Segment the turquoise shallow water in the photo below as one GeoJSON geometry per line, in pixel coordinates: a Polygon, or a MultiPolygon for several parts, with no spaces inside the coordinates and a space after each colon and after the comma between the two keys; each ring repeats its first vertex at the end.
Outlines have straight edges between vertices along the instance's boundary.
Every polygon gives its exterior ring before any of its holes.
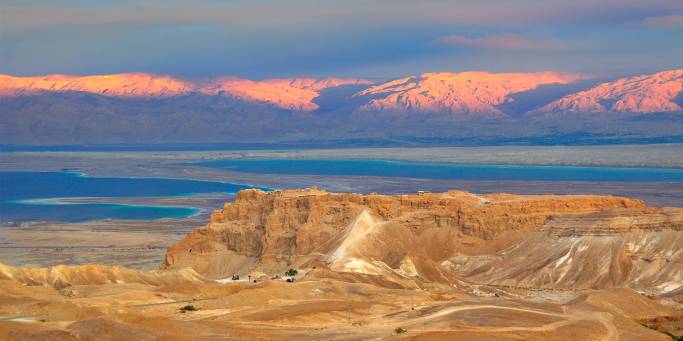
{"type": "Polygon", "coordinates": [[[220,160],[197,163],[204,166],[239,172],[269,174],[293,174],[355,176],[379,176],[447,180],[509,180],[532,181],[567,181],[612,182],[616,181],[633,182],[683,182],[683,169],[649,168],[590,167],[555,166],[503,165],[483,165],[436,163],[419,163],[376,160],[295,160],[265,159],[263,160],[220,160]]]}
{"type": "Polygon", "coordinates": [[[135,219],[150,220],[164,218],[184,218],[197,213],[197,209],[190,207],[171,207],[116,204],[112,203],[62,204],[57,200],[35,200],[39,199],[97,197],[146,197],[179,196],[201,193],[234,193],[249,186],[227,183],[190,180],[131,178],[108,178],[88,177],[73,173],[61,172],[0,172],[0,222],[43,221],[59,221],[72,222],[103,219],[135,219]]]}

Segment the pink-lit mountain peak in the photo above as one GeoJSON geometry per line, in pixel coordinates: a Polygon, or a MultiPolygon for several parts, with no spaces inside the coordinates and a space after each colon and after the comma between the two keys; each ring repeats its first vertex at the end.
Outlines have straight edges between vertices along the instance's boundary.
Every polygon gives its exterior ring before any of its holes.
{"type": "Polygon", "coordinates": [[[446,112],[451,114],[500,116],[504,114],[495,107],[506,102],[511,94],[532,90],[543,84],[566,84],[582,78],[580,75],[551,72],[529,73],[499,73],[477,72],[464,72],[460,73],[426,73],[418,76],[408,77],[371,87],[357,94],[358,96],[365,95],[376,97],[362,107],[363,110],[374,111],[446,112]]]}
{"type": "Polygon", "coordinates": [[[231,78],[227,78],[217,81],[212,85],[202,89],[203,92],[211,93],[222,92],[228,93],[233,96],[250,101],[267,102],[284,109],[299,111],[310,111],[318,109],[318,105],[312,101],[320,95],[320,91],[328,88],[349,85],[372,84],[370,80],[358,79],[326,78],[321,79],[307,78],[279,79],[271,79],[260,81],[254,81],[231,78]]]}
{"type": "Polygon", "coordinates": [[[121,73],[123,74],[81,76],[55,75],[28,77],[16,77],[0,75],[0,94],[14,96],[45,91],[54,92],[77,91],[117,97],[167,97],[187,94],[193,90],[192,85],[168,76],[156,76],[145,73],[121,73]]]}
{"type": "Polygon", "coordinates": [[[145,73],[124,73],[120,74],[84,76],[53,75],[32,77],[14,77],[0,74],[0,96],[18,96],[34,94],[41,92],[58,92],[77,91],[115,97],[131,98],[136,97],[170,97],[186,95],[193,92],[214,95],[228,95],[248,101],[261,102],[285,109],[301,111],[317,110],[318,106],[312,102],[323,89],[344,85],[371,84],[369,80],[330,78],[317,79],[311,78],[275,79],[260,81],[254,81],[232,77],[225,77],[195,82],[185,81],[168,76],[157,76],[145,73]]]}
{"type": "Polygon", "coordinates": [[[603,83],[587,90],[568,95],[545,106],[534,112],[620,112],[643,113],[670,112],[683,110],[674,100],[683,93],[683,70],[670,70],[656,73],[621,79],[611,82],[603,83]]]}

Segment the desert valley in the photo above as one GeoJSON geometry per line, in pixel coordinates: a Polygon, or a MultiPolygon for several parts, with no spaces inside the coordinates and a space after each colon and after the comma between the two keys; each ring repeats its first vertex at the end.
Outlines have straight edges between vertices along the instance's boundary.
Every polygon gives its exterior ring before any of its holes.
{"type": "Polygon", "coordinates": [[[458,191],[387,196],[331,193],[314,189],[279,191],[243,190],[234,201],[213,212],[208,224],[197,228],[168,249],[160,270],[144,271],[105,265],[56,266],[47,268],[17,268],[2,264],[0,271],[2,281],[0,335],[9,340],[92,340],[106,334],[109,339],[168,340],[255,339],[409,339],[528,340],[669,340],[683,330],[683,311],[677,309],[683,301],[682,270],[683,209],[647,207],[642,201],[615,196],[476,194],[458,191]]]}

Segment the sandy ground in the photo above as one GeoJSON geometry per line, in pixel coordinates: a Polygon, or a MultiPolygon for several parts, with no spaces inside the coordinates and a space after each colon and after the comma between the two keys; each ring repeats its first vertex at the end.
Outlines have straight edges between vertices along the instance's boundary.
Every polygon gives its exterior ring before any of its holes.
{"type": "Polygon", "coordinates": [[[664,307],[631,291],[577,292],[569,300],[553,301],[538,299],[522,291],[511,293],[497,291],[495,297],[486,287],[484,295],[472,295],[458,288],[436,287],[422,290],[389,289],[374,285],[329,279],[304,277],[293,283],[271,280],[255,283],[220,284],[199,282],[160,286],[124,282],[95,285],[78,285],[55,288],[48,286],[22,286],[11,280],[0,280],[0,338],[4,340],[41,339],[57,340],[92,339],[105,335],[112,340],[335,340],[372,340],[395,339],[426,340],[649,340],[671,340],[665,333],[643,326],[641,320],[653,324],[657,319],[680,324],[683,312],[664,307]],[[194,310],[183,312],[180,308],[191,304],[194,310]]]}
{"type": "Polygon", "coordinates": [[[232,200],[234,195],[201,195],[186,197],[139,198],[61,199],[59,201],[84,202],[106,202],[132,204],[170,206],[188,206],[200,208],[200,214],[184,219],[164,219],[149,221],[123,220],[107,220],[72,223],[48,222],[29,222],[0,226],[0,262],[16,266],[26,266],[37,267],[61,264],[84,264],[91,263],[121,265],[132,268],[147,269],[157,269],[162,261],[167,247],[185,236],[191,229],[205,224],[211,211],[222,206],[224,202],[232,200]]]}
{"type": "Polygon", "coordinates": [[[182,238],[193,227],[200,224],[195,220],[161,220],[152,222],[144,221],[98,221],[79,223],[33,223],[18,227],[0,227],[0,261],[9,265],[37,267],[64,264],[80,264],[93,263],[119,265],[135,268],[148,269],[158,268],[167,247],[182,238]]]}

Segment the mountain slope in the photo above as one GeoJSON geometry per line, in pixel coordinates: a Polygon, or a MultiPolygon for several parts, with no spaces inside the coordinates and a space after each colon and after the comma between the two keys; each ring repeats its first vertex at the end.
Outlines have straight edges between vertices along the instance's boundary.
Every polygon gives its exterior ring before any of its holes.
{"type": "Polygon", "coordinates": [[[320,91],[329,88],[347,85],[353,85],[372,84],[372,81],[361,79],[347,79],[331,78],[317,79],[305,78],[283,79],[273,79],[255,82],[255,81],[231,78],[224,78],[212,82],[213,84],[203,87],[200,92],[211,94],[221,94],[226,93],[238,98],[249,101],[264,102],[272,104],[280,108],[296,111],[312,111],[319,108],[318,104],[312,103],[314,99],[320,96],[320,91]]]}
{"type": "Polygon", "coordinates": [[[581,78],[576,75],[562,74],[553,72],[535,73],[509,73],[464,72],[460,73],[428,73],[417,76],[408,77],[373,86],[359,93],[355,96],[367,96],[371,97],[368,103],[362,106],[361,110],[370,111],[447,113],[456,116],[475,116],[492,117],[505,115],[496,107],[509,100],[511,94],[532,90],[543,84],[566,84],[581,78]]]}
{"type": "Polygon", "coordinates": [[[612,112],[645,113],[674,112],[683,110],[676,100],[683,92],[683,70],[670,70],[657,73],[628,78],[623,78],[613,82],[603,83],[593,88],[563,97],[532,112],[533,113],[560,112],[612,112]]]}
{"type": "Polygon", "coordinates": [[[269,104],[282,109],[297,111],[309,111],[317,109],[317,105],[312,102],[324,89],[346,85],[372,84],[370,80],[330,78],[318,79],[305,78],[277,79],[254,81],[236,78],[220,78],[194,82],[181,80],[167,76],[157,76],[144,73],[126,73],[121,74],[86,76],[51,75],[42,77],[14,77],[0,74],[0,97],[14,97],[39,94],[40,92],[59,93],[74,91],[121,98],[164,98],[181,96],[197,93],[215,96],[231,96],[242,100],[269,104]]]}
{"type": "Polygon", "coordinates": [[[579,82],[580,76],[557,73],[488,73],[484,72],[432,73],[404,78],[376,85],[366,79],[312,78],[271,79],[256,81],[237,78],[212,78],[192,81],[140,73],[91,76],[74,76],[14,77],[0,74],[0,144],[42,145],[75,144],[261,143],[325,144],[329,145],[362,143],[369,145],[433,144],[468,145],[525,143],[542,144],[628,143],[683,142],[683,115],[679,114],[681,71],[674,70],[643,77],[642,81],[627,82],[628,93],[608,106],[598,96],[588,100],[610,109],[632,108],[631,116],[619,113],[563,115],[569,110],[584,110],[584,105],[543,106],[546,102],[559,103],[592,91],[574,92],[593,85],[593,81],[579,82]],[[641,113],[646,107],[652,110],[678,110],[656,115],[641,113]]]}
{"type": "Polygon", "coordinates": [[[611,210],[589,214],[552,217],[544,226],[533,232],[523,241],[511,248],[486,259],[482,258],[478,262],[468,259],[465,263],[478,263],[474,266],[458,263],[468,257],[458,257],[448,262],[447,267],[476,282],[508,286],[567,289],[590,289],[628,286],[656,294],[665,294],[683,287],[683,253],[680,248],[683,243],[683,210],[674,208],[632,208],[611,210]]]}
{"type": "Polygon", "coordinates": [[[122,74],[83,76],[51,75],[40,77],[16,77],[0,74],[0,96],[12,97],[35,94],[42,91],[49,92],[58,92],[77,91],[116,97],[168,97],[188,94],[195,88],[190,84],[168,76],[155,76],[144,73],[124,73],[122,74]]]}

